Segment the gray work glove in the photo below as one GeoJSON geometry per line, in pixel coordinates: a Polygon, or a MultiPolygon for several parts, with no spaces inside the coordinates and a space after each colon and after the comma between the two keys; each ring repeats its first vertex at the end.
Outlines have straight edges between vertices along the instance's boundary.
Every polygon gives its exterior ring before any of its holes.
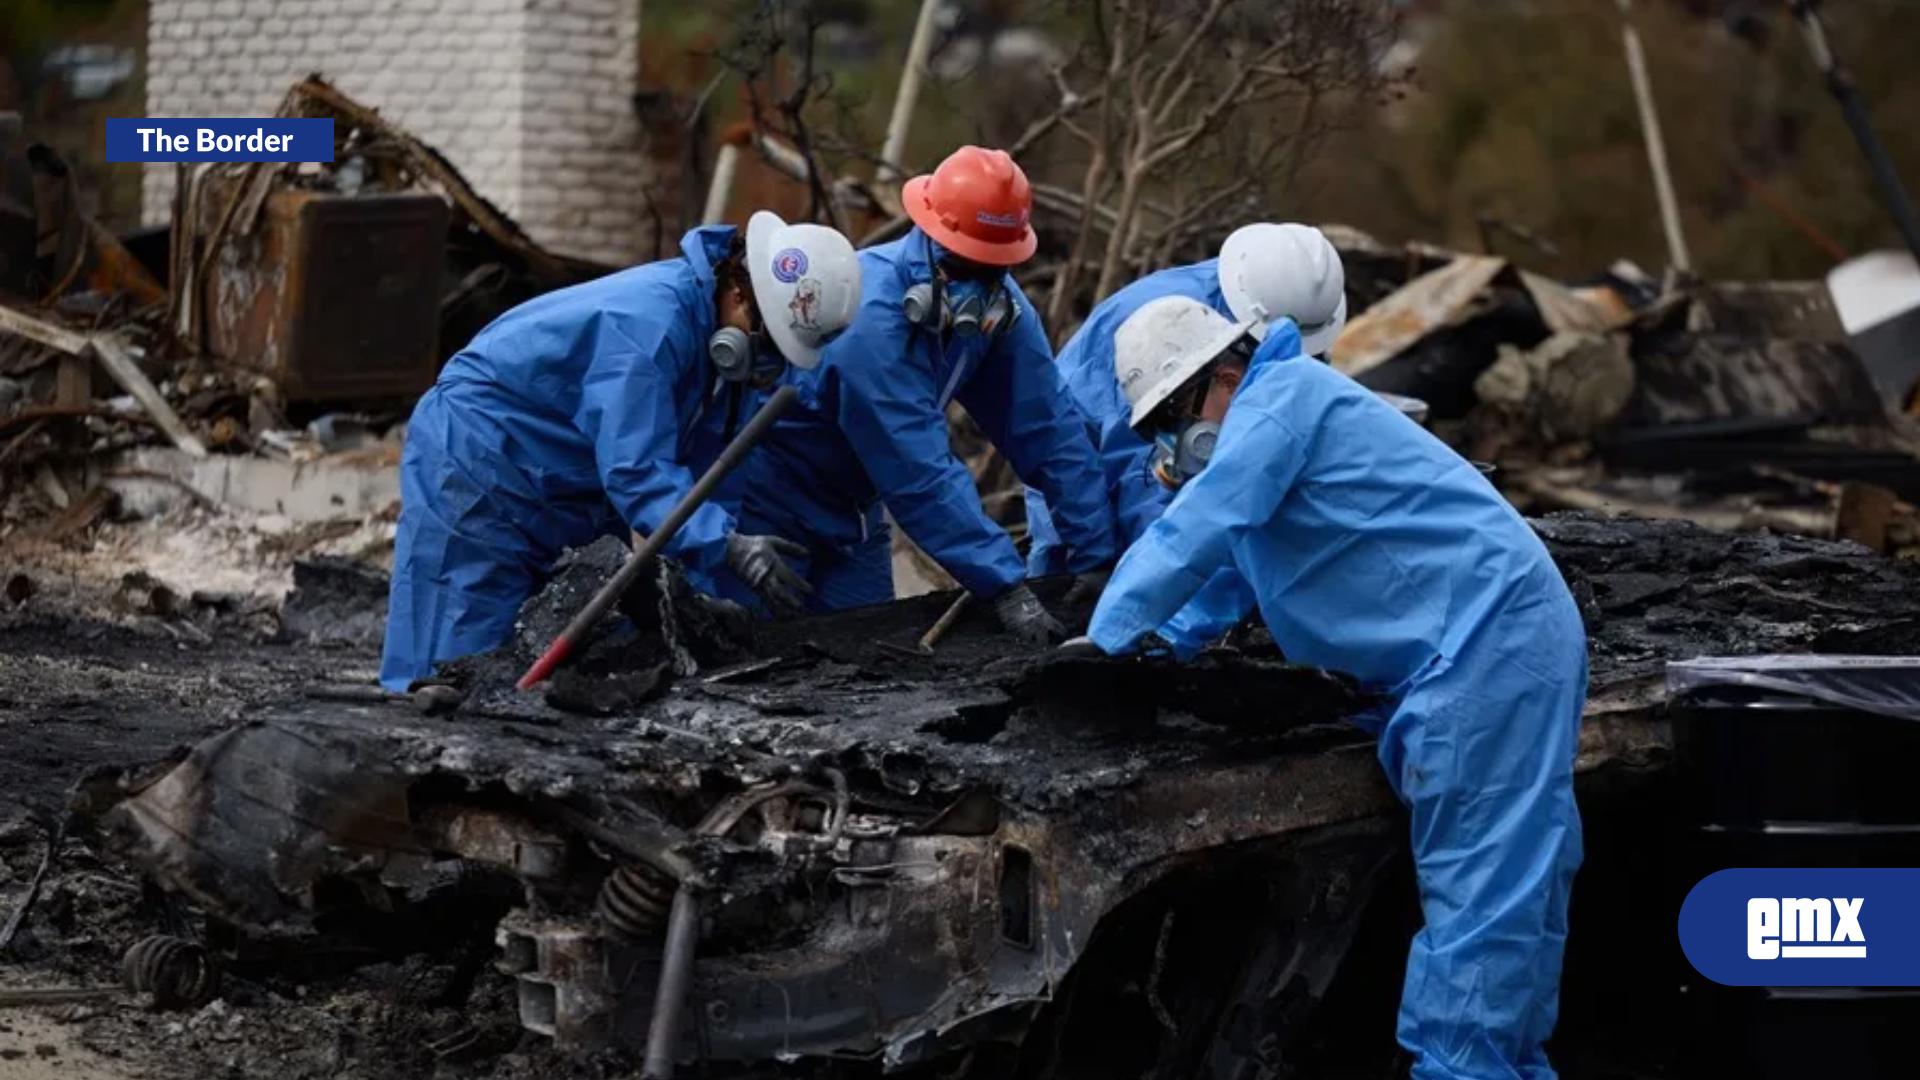
{"type": "Polygon", "coordinates": [[[734,533],[728,536],[726,543],[726,563],[739,578],[778,613],[791,614],[803,610],[805,596],[811,592],[811,587],[782,556],[800,558],[809,553],[803,545],[780,537],[734,533]]]}
{"type": "Polygon", "coordinates": [[[1108,568],[1078,574],[1061,601],[1066,607],[1076,607],[1083,604],[1091,604],[1097,602],[1112,575],[1112,568],[1108,568]]]}
{"type": "Polygon", "coordinates": [[[1063,640],[1066,635],[1064,627],[1046,610],[1027,584],[1021,583],[1005,591],[992,601],[992,608],[1002,627],[1023,642],[1034,648],[1047,648],[1063,640]]]}

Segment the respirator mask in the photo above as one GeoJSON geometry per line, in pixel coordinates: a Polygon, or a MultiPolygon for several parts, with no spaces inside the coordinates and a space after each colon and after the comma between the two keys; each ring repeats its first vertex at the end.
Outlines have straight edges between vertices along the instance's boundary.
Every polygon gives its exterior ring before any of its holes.
{"type": "Polygon", "coordinates": [[[756,328],[752,333],[732,326],[722,326],[710,336],[707,346],[708,356],[716,376],[723,381],[738,384],[767,384],[778,378],[786,368],[786,361],[763,328],[756,328]]]}
{"type": "Polygon", "coordinates": [[[1019,318],[1019,308],[1005,283],[1004,270],[981,266],[976,274],[955,273],[937,259],[929,240],[928,261],[934,268],[933,280],[909,287],[901,303],[909,322],[936,333],[952,332],[961,337],[980,335],[993,337],[1005,332],[1019,318]]]}
{"type": "Polygon", "coordinates": [[[1199,474],[1211,460],[1221,431],[1221,424],[1202,418],[1207,400],[1221,374],[1220,360],[1230,359],[1244,363],[1250,360],[1254,350],[1251,338],[1243,336],[1225,350],[1195,378],[1165,402],[1157,414],[1165,420],[1154,429],[1152,465],[1154,474],[1166,488],[1177,489],[1199,474]]]}
{"type": "Polygon", "coordinates": [[[1177,489],[1199,474],[1211,460],[1221,429],[1221,424],[1199,419],[1188,419],[1175,429],[1160,432],[1154,439],[1153,471],[1157,479],[1168,488],[1177,489]]]}

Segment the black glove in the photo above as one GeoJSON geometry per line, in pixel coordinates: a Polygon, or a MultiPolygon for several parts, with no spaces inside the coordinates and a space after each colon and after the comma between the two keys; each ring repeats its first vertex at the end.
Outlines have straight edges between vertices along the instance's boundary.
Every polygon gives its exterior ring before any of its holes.
{"type": "Polygon", "coordinates": [[[1066,635],[1064,628],[1046,609],[1026,584],[1021,583],[1005,591],[992,601],[993,610],[1003,628],[1025,643],[1036,648],[1047,648],[1063,640],[1066,635]]]}
{"type": "Polygon", "coordinates": [[[726,544],[726,563],[744,583],[761,597],[779,614],[792,614],[803,610],[805,596],[811,592],[811,587],[781,556],[803,558],[808,552],[804,545],[776,536],[734,534],[729,535],[726,544]]]}
{"type": "Polygon", "coordinates": [[[1076,575],[1073,583],[1062,599],[1063,606],[1073,607],[1097,602],[1112,574],[1112,568],[1106,568],[1076,575]]]}

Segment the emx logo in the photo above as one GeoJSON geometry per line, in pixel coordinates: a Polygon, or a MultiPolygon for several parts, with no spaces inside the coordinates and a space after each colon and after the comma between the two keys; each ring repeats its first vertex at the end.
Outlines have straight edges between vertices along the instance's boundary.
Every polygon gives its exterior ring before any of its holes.
{"type": "Polygon", "coordinates": [[[1688,894],[1679,914],[1679,937],[1688,961],[1705,977],[1727,985],[1774,986],[1920,986],[1920,869],[1800,869],[1730,869],[1707,876],[1688,894]]]}
{"type": "Polygon", "coordinates": [[[1803,958],[1865,959],[1868,953],[1858,917],[1866,898],[1786,898],[1754,897],[1747,902],[1747,956],[1754,960],[1767,960],[1803,958]]]}

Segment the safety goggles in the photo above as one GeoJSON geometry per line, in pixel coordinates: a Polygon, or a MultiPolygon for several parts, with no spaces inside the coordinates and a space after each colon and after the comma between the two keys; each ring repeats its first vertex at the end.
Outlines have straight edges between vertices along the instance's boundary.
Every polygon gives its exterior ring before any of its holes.
{"type": "Polygon", "coordinates": [[[1223,370],[1221,361],[1231,359],[1246,363],[1251,361],[1256,346],[1250,336],[1243,336],[1230,345],[1198,372],[1156,409],[1149,423],[1151,429],[1157,431],[1176,431],[1201,416],[1208,396],[1223,370]]]}

